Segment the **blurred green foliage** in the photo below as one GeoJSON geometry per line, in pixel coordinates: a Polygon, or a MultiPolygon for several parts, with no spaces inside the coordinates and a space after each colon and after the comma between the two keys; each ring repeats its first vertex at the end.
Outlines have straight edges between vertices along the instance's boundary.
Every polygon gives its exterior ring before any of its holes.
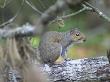
{"type": "Polygon", "coordinates": [[[0,0],[0,7],[3,8],[4,8],[6,4],[5,5],[6,0],[0,0]]]}
{"type": "MultiPolygon", "coordinates": [[[[103,21],[101,19],[99,16],[94,15],[94,13],[90,14],[87,14],[91,12],[83,12],[75,16],[73,16],[64,20],[64,27],[59,28],[58,24],[56,23],[49,24],[48,29],[46,30],[50,31],[57,30],[55,31],[63,32],[68,30],[72,28],[79,28],[87,37],[87,41],[84,43],[79,45],[75,45],[68,51],[69,57],[75,58],[91,56],[96,56],[97,54],[106,55],[105,51],[109,48],[110,44],[109,42],[110,40],[110,31],[108,30],[110,26],[106,26],[109,24],[107,24],[103,21]],[[97,28],[101,28],[105,29],[101,31],[99,30],[97,30],[97,28]],[[96,33],[98,32],[99,34],[96,33]],[[105,30],[107,31],[104,31],[105,30]]],[[[0,10],[0,23],[2,23],[8,20],[14,16],[20,7],[22,2],[22,0],[0,0],[0,6],[1,7],[0,10]],[[3,8],[4,3],[5,4],[5,8],[3,8]]],[[[25,2],[24,5],[22,9],[14,22],[15,23],[19,24],[17,25],[25,24],[27,22],[31,22],[29,23],[35,24],[37,19],[40,15],[35,11],[28,5],[25,2]]],[[[43,13],[43,12],[56,2],[56,0],[27,0],[32,4],[43,13]]],[[[40,41],[40,37],[38,35],[37,37],[33,37],[30,41],[31,42],[33,47],[38,47],[38,45],[40,41]]],[[[75,12],[81,8],[82,7],[78,7],[64,12],[67,14],[69,14],[75,12]]]]}

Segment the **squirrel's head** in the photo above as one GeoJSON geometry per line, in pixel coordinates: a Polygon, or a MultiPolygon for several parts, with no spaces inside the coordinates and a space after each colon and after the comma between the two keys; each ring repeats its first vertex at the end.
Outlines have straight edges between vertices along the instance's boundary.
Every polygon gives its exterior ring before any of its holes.
{"type": "Polygon", "coordinates": [[[72,42],[78,43],[82,43],[86,41],[86,39],[85,35],[76,28],[74,29],[72,29],[69,31],[70,33],[69,32],[72,42]]]}

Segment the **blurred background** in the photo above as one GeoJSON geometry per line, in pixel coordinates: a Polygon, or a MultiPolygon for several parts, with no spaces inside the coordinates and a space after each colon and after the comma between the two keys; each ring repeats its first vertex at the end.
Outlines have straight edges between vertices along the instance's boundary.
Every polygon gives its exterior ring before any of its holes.
{"type": "MultiPolygon", "coordinates": [[[[71,17],[64,20],[64,27],[59,28],[58,22],[57,24],[56,22],[48,25],[47,31],[51,31],[52,30],[56,31],[63,32],[72,28],[78,28],[86,35],[87,39],[86,43],[75,45],[69,49],[68,53],[69,57],[73,59],[89,57],[94,57],[99,56],[106,55],[107,50],[110,49],[110,23],[104,19],[102,18],[97,14],[94,12],[86,11],[71,17]]],[[[56,0],[27,0],[27,2],[23,2],[23,0],[0,0],[0,25],[5,22],[14,17],[14,16],[16,17],[14,21],[12,23],[19,25],[17,26],[22,26],[23,24],[30,23],[30,24],[35,25],[40,15],[37,10],[36,12],[34,8],[33,10],[32,7],[34,7],[43,13],[43,12],[56,2],[56,0]],[[31,5],[31,6],[29,5],[30,3],[31,5]]],[[[110,17],[110,0],[90,0],[89,3],[93,5],[93,6],[97,8],[101,11],[106,15],[109,17],[110,17]]],[[[76,12],[82,8],[82,7],[78,5],[78,6],[75,7],[71,9],[65,10],[65,12],[60,14],[59,16],[60,16],[73,13],[74,12],[76,12]]],[[[37,37],[33,37],[30,41],[33,47],[38,47],[40,39],[40,36],[35,36],[37,37]]]]}

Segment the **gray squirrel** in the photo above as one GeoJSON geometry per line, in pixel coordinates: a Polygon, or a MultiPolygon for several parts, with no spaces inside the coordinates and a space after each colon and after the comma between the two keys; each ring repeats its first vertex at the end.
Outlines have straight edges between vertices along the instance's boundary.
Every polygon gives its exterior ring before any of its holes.
{"type": "Polygon", "coordinates": [[[61,55],[66,61],[67,57],[66,52],[67,51],[69,46],[73,44],[79,43],[83,43],[86,39],[85,35],[76,28],[74,29],[72,29],[68,31],[64,32],[60,32],[54,31],[46,32],[42,37],[38,48],[39,52],[40,59],[43,64],[54,64],[54,63],[61,55]]]}

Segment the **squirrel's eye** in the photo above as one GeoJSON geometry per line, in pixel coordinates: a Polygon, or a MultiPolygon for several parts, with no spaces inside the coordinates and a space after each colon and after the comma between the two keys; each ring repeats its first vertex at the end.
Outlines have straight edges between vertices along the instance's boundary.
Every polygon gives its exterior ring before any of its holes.
{"type": "Polygon", "coordinates": [[[76,32],[76,36],[79,36],[81,34],[77,33],[76,32]]]}

